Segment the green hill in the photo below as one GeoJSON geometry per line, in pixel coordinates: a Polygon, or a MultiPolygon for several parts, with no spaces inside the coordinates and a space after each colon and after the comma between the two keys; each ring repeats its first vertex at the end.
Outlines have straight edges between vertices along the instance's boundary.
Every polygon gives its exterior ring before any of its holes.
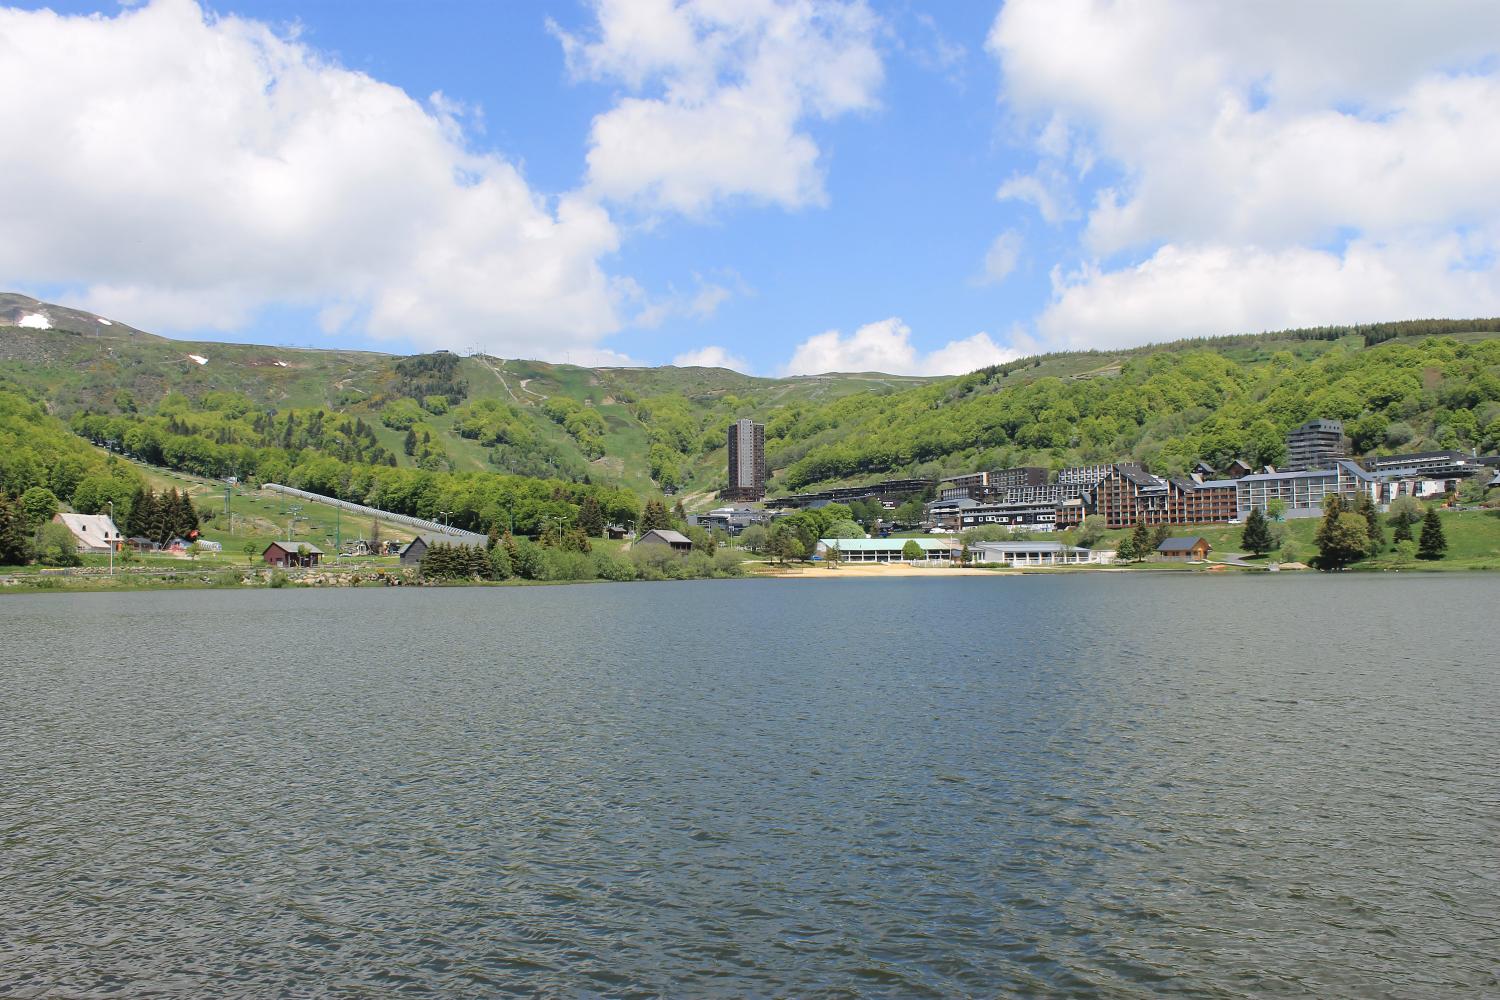
{"type": "Polygon", "coordinates": [[[1361,453],[1446,447],[1500,450],[1500,320],[1430,321],[1294,331],[1188,341],[1119,351],[1059,353],[1020,360],[955,378],[916,378],[863,373],[766,380],[710,368],[589,368],[439,352],[414,356],[168,340],[110,320],[14,295],[0,295],[0,386],[37,401],[81,435],[149,461],[203,476],[252,475],[350,494],[370,491],[371,469],[463,477],[491,473],[624,488],[642,494],[675,487],[689,506],[702,506],[723,483],[725,429],[744,415],[766,422],[772,493],[892,476],[941,476],[1026,463],[1047,466],[1136,459],[1161,472],[1182,472],[1197,460],[1278,463],[1285,431],[1311,416],[1341,417],[1361,453]]]}
{"type": "Polygon", "coordinates": [[[399,467],[419,467],[434,471],[489,471],[607,482],[649,492],[668,485],[690,493],[708,493],[722,486],[727,424],[743,415],[766,420],[787,403],[815,405],[855,395],[878,396],[928,384],[930,379],[868,373],[779,379],[754,378],[723,369],[665,367],[653,369],[590,368],[442,352],[405,358],[388,354],[168,340],[90,314],[11,294],[0,296],[0,380],[46,401],[51,412],[67,420],[84,411],[148,422],[169,413],[211,438],[236,436],[207,414],[322,412],[324,420],[347,417],[364,422],[399,467]],[[16,326],[25,316],[45,316],[50,329],[16,326]],[[418,443],[408,454],[405,438],[414,427],[418,443]]]}
{"type": "Polygon", "coordinates": [[[1237,456],[1257,465],[1283,463],[1285,433],[1310,417],[1342,418],[1358,454],[1377,454],[1440,448],[1500,451],[1500,322],[1485,320],[1388,324],[1363,328],[1311,330],[1160,345],[1120,352],[1053,355],[1018,361],[871,400],[784,407],[767,427],[769,462],[779,471],[774,484],[789,491],[872,476],[921,475],[937,478],[970,470],[1027,465],[1052,467],[1134,459],[1166,475],[1185,472],[1200,458],[1219,468],[1237,456]]]}

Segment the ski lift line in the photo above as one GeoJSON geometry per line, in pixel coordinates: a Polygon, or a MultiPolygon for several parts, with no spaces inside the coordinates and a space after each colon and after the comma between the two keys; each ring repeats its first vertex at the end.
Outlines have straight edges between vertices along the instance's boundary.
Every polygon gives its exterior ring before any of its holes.
{"type": "Polygon", "coordinates": [[[487,544],[488,536],[455,528],[430,520],[404,515],[273,483],[265,483],[261,488],[288,496],[302,498],[332,506],[353,513],[376,517],[388,522],[448,536],[470,544],[487,544]]]}

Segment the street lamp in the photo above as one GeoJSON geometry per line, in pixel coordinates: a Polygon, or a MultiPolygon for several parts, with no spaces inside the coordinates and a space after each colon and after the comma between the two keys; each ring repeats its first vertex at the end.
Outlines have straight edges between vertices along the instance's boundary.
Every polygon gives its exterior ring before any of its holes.
{"type": "MultiPolygon", "coordinates": [[[[113,576],[113,558],[115,546],[118,542],[119,534],[118,528],[116,525],[115,540],[109,546],[109,575],[113,576]]],[[[110,519],[112,526],[114,523],[114,516],[115,514],[113,501],[107,501],[110,509],[110,519]]]]}

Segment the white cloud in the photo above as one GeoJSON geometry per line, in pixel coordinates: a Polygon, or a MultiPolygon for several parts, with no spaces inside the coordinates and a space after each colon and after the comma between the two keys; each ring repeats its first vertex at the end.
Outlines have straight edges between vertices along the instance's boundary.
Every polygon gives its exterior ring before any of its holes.
{"type": "Polygon", "coordinates": [[[982,281],[986,283],[1000,283],[1013,272],[1018,262],[1023,245],[1023,240],[1019,232],[1012,229],[999,234],[991,244],[984,259],[982,281]]]}
{"type": "Polygon", "coordinates": [[[1031,128],[1038,163],[1003,184],[1000,195],[1030,200],[1049,223],[1067,218],[1066,204],[1091,202],[1079,247],[1085,263],[1060,280],[1038,330],[1084,345],[1187,332],[1205,334],[1276,325],[1483,311],[1458,291],[1486,292],[1500,248],[1500,201],[1492,195],[1500,169],[1500,6],[1481,0],[1454,0],[1434,5],[1265,3],[1228,5],[1172,0],[1147,5],[1073,0],[1008,0],[993,24],[987,47],[1000,62],[1005,106],[1031,128]],[[1091,191],[1100,164],[1108,166],[1110,181],[1091,191]]]}
{"type": "Polygon", "coordinates": [[[1271,250],[1226,246],[1164,246],[1141,264],[1108,272],[1091,264],[1070,275],[1054,274],[1054,299],[1037,322],[1043,341],[1052,348],[1114,347],[1239,331],[1249,332],[1349,322],[1354,323],[1444,316],[1457,317],[1500,315],[1500,268],[1494,261],[1475,267],[1465,242],[1454,236],[1431,242],[1386,245],[1357,240],[1341,253],[1305,248],[1271,250]]]}
{"type": "Polygon", "coordinates": [[[63,17],[48,11],[0,10],[0,134],[26,140],[0,143],[6,197],[0,200],[0,286],[63,285],[83,307],[168,331],[238,327],[269,303],[312,308],[333,328],[356,319],[373,335],[437,346],[482,346],[501,355],[558,356],[567,350],[587,351],[620,325],[613,291],[598,262],[617,248],[618,234],[605,211],[582,197],[544,198],[503,158],[473,151],[465,139],[478,114],[436,94],[425,105],[399,89],[344,67],[257,21],[206,15],[192,0],[160,0],[110,17],[63,17]]]}
{"type": "Polygon", "coordinates": [[[698,367],[725,368],[747,374],[751,371],[749,364],[743,357],[733,354],[724,347],[710,345],[691,351],[679,354],[673,359],[672,364],[679,367],[698,367]]]}
{"type": "Polygon", "coordinates": [[[894,317],[862,326],[846,337],[840,331],[832,330],[813,336],[798,345],[784,370],[786,375],[819,374],[831,372],[878,372],[890,374],[927,375],[959,374],[1013,359],[1016,354],[995,344],[986,333],[979,333],[965,339],[953,341],[926,355],[921,355],[910,342],[911,330],[900,318],[894,317]]]}
{"type": "Polygon", "coordinates": [[[820,150],[806,128],[809,122],[873,108],[884,71],[874,41],[879,22],[860,0],[679,0],[596,0],[597,30],[589,40],[556,30],[575,76],[619,82],[634,93],[594,119],[587,158],[589,190],[600,197],[635,204],[649,212],[669,211],[700,217],[721,200],[738,197],[793,209],[825,201],[820,150]]]}

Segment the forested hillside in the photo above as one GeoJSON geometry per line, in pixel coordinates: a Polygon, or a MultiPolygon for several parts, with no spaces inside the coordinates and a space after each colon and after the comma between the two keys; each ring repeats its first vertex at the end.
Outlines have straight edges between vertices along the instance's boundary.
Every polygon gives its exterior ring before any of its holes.
{"type": "Polygon", "coordinates": [[[726,428],[740,416],[765,421],[772,494],[885,476],[942,476],[1021,464],[1050,466],[1135,459],[1162,473],[1183,472],[1201,458],[1217,466],[1240,456],[1258,465],[1282,462],[1285,432],[1311,416],[1341,418],[1360,453],[1435,448],[1500,450],[1500,320],[1424,321],[1236,336],[1109,352],[1073,352],[1023,359],[955,378],[906,378],[867,373],[768,380],[706,368],[597,369],[440,352],[412,356],[170,341],[89,315],[14,296],[0,296],[0,324],[45,314],[53,328],[0,326],[0,390],[10,389],[3,429],[16,444],[0,457],[0,485],[38,482],[63,461],[58,497],[67,502],[81,475],[129,477],[84,442],[195,475],[278,481],[407,513],[462,510],[473,527],[524,516],[526,525],[564,513],[543,500],[574,503],[593,491],[618,514],[652,492],[679,490],[689,506],[705,506],[724,482],[726,428]],[[29,473],[43,451],[49,456],[43,474],[29,473]]]}
{"type": "Polygon", "coordinates": [[[1032,464],[1051,466],[1134,459],[1161,473],[1183,473],[1201,458],[1218,467],[1239,456],[1258,466],[1283,462],[1285,432],[1312,417],[1340,418],[1360,454],[1439,448],[1500,450],[1500,338],[1490,335],[1379,339],[1369,347],[1363,336],[1325,340],[1288,338],[1143,352],[1100,374],[1019,381],[1017,366],[1001,366],[883,398],[784,408],[767,427],[768,449],[781,486],[792,490],[869,475],[924,474],[936,477],[968,470],[1032,464]]]}
{"type": "MultiPolygon", "coordinates": [[[[785,402],[821,403],[850,395],[875,396],[929,383],[923,378],[854,374],[785,379],[754,378],[721,368],[598,369],[441,352],[405,357],[373,353],[166,340],[108,320],[20,296],[0,294],[0,380],[44,398],[53,413],[67,419],[82,411],[131,419],[175,418],[179,428],[196,412],[192,433],[216,445],[266,445],[269,427],[217,426],[226,413],[232,421],[251,411],[275,417],[279,435],[293,412],[296,436],[311,422],[332,434],[345,417],[359,440],[357,460],[436,472],[496,472],[536,477],[613,483],[646,492],[665,488],[707,494],[722,484],[727,423],[744,415],[766,420],[785,402]],[[49,328],[14,325],[43,317],[49,328]]],[[[242,458],[231,454],[221,466],[204,462],[210,452],[197,450],[198,469],[239,467],[249,472],[242,458]]],[[[331,437],[326,443],[342,455],[355,446],[353,438],[334,446],[331,437]]],[[[160,435],[173,430],[157,420],[149,433],[160,435]]]]}

